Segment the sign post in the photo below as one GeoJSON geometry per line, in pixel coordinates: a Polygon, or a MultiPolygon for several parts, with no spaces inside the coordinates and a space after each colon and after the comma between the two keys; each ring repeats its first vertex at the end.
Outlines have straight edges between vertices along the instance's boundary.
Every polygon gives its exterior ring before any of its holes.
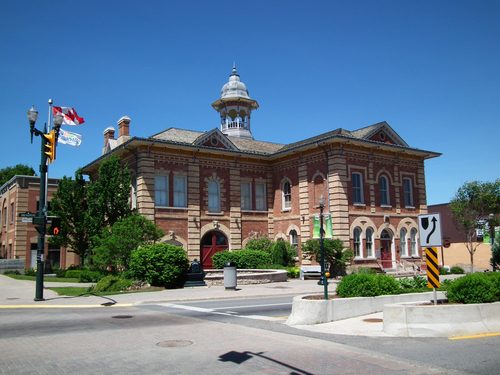
{"type": "Polygon", "coordinates": [[[420,243],[421,247],[425,248],[427,272],[428,288],[432,288],[434,293],[434,304],[437,305],[437,301],[436,288],[440,288],[437,248],[438,247],[442,246],[442,240],[440,220],[440,214],[427,214],[418,216],[419,229],[420,243]]]}

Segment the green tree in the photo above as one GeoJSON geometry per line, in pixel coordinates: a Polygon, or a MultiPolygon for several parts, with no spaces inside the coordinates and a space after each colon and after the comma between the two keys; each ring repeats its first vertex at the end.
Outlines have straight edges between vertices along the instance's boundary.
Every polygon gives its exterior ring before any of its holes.
{"type": "Polygon", "coordinates": [[[498,225],[498,219],[500,212],[500,178],[493,182],[481,182],[475,181],[471,182],[467,182],[459,188],[450,203],[450,208],[452,212],[454,220],[458,229],[462,231],[467,249],[470,255],[471,273],[474,269],[474,254],[479,246],[476,229],[481,221],[488,220],[491,225],[498,225]]]}
{"type": "MultiPolygon", "coordinates": [[[[99,167],[98,174],[89,184],[87,192],[88,206],[88,224],[92,233],[98,233],[107,227],[111,227],[117,221],[128,216],[132,213],[129,203],[131,178],[128,167],[121,164],[117,156],[112,156],[102,161],[99,167]]],[[[92,243],[94,238],[91,238],[92,243]]]]}
{"type": "Polygon", "coordinates": [[[27,165],[21,164],[17,164],[17,165],[0,169],[0,187],[16,175],[20,175],[35,176],[36,174],[33,168],[27,165]]]}
{"type": "Polygon", "coordinates": [[[122,271],[128,269],[130,258],[132,251],[143,245],[152,244],[163,236],[163,232],[153,222],[138,214],[133,214],[114,223],[111,228],[103,230],[96,240],[97,246],[93,249],[94,253],[93,260],[94,265],[103,270],[122,271]]]}
{"type": "Polygon", "coordinates": [[[255,250],[266,251],[266,252],[270,253],[273,247],[274,243],[274,242],[264,235],[257,234],[248,241],[245,247],[245,249],[250,250],[255,250]]]}
{"type": "MultiPolygon", "coordinates": [[[[329,271],[332,277],[346,275],[346,268],[353,258],[353,252],[349,249],[344,248],[342,241],[338,239],[324,239],[325,260],[329,263],[329,271]]],[[[320,242],[318,239],[312,239],[305,242],[302,248],[303,252],[313,257],[319,263],[321,259],[320,242]]]]}
{"type": "Polygon", "coordinates": [[[82,175],[81,170],[76,170],[74,180],[65,176],[59,182],[57,191],[51,201],[51,210],[50,215],[61,217],[61,231],[59,235],[50,238],[50,243],[54,245],[66,247],[71,251],[79,255],[80,259],[80,264],[83,265],[90,252],[90,240],[91,236],[96,234],[89,231],[87,223],[88,219],[88,212],[86,192],[86,183],[82,175]]]}

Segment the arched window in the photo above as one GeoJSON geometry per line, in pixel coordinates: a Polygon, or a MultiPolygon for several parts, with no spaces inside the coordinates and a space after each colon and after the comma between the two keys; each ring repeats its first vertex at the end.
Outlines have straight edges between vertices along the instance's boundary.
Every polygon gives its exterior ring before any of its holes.
{"type": "Polygon", "coordinates": [[[361,250],[361,229],[358,227],[357,226],[354,230],[353,234],[354,256],[357,257],[362,257],[361,250]]]}
{"type": "Polygon", "coordinates": [[[374,257],[373,246],[373,234],[374,232],[372,228],[367,228],[366,231],[366,253],[367,257],[374,257]]]}
{"type": "Polygon", "coordinates": [[[222,211],[221,210],[220,205],[220,190],[219,183],[215,180],[210,180],[208,183],[208,211],[213,213],[222,211]]]}
{"type": "Polygon", "coordinates": [[[385,176],[381,176],[379,180],[380,200],[381,207],[382,206],[388,206],[390,205],[389,192],[389,185],[388,178],[385,176]]]}
{"type": "Polygon", "coordinates": [[[411,255],[414,256],[418,256],[417,236],[417,230],[414,228],[412,228],[410,233],[410,237],[411,255]]]}
{"type": "Polygon", "coordinates": [[[289,180],[284,180],[282,184],[282,209],[285,210],[290,210],[291,208],[291,184],[289,180]]]}
{"type": "Polygon", "coordinates": [[[408,256],[407,239],[407,233],[406,229],[402,228],[400,231],[400,256],[402,257],[406,257],[408,256]]]}

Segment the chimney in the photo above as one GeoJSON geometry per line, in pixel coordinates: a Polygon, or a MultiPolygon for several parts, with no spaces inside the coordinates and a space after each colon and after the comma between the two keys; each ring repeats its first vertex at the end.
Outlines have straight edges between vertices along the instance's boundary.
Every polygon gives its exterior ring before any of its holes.
{"type": "Polygon", "coordinates": [[[109,127],[105,129],[103,133],[104,137],[104,146],[102,152],[102,154],[104,154],[109,150],[111,150],[113,145],[111,143],[110,145],[110,140],[114,140],[114,137],[115,131],[113,127],[109,127]]]}
{"type": "Polygon", "coordinates": [[[131,120],[128,116],[123,116],[123,117],[119,119],[117,123],[118,127],[119,136],[117,142],[118,140],[118,144],[121,144],[125,142],[130,138],[129,131],[129,127],[131,120]]]}

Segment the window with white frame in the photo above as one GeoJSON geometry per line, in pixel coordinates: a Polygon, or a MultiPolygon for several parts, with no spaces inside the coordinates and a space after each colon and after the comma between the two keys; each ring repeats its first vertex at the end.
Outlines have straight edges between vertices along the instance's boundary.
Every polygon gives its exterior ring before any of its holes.
{"type": "Polygon", "coordinates": [[[363,181],[361,173],[355,172],[353,173],[352,174],[352,179],[353,199],[353,203],[358,204],[362,204],[364,203],[363,190],[363,181]]]}
{"type": "Polygon", "coordinates": [[[389,185],[388,178],[385,176],[381,176],[379,180],[380,200],[380,204],[383,206],[389,206],[390,204],[389,191],[389,185]]]}
{"type": "Polygon", "coordinates": [[[411,255],[414,256],[418,256],[417,236],[417,231],[414,227],[410,232],[410,239],[411,255]]]}
{"type": "Polygon", "coordinates": [[[373,236],[374,232],[372,228],[367,228],[366,231],[366,253],[367,257],[374,257],[373,244],[373,236]]]}
{"type": "Polygon", "coordinates": [[[217,213],[221,211],[220,204],[220,187],[218,182],[214,180],[212,180],[208,182],[208,211],[212,213],[217,213]]]}
{"type": "Polygon", "coordinates": [[[244,210],[252,210],[252,195],[251,182],[242,182],[241,185],[241,209],[244,210]]]}
{"type": "Polygon", "coordinates": [[[134,177],[133,176],[131,183],[131,188],[130,203],[131,209],[136,209],[137,207],[137,179],[134,177]]]}
{"type": "Polygon", "coordinates": [[[187,177],[184,175],[179,175],[175,174],[173,180],[174,185],[173,188],[173,207],[187,207],[187,177]]]}
{"type": "Polygon", "coordinates": [[[354,255],[356,257],[362,257],[361,250],[361,229],[358,227],[357,226],[354,230],[353,235],[354,255]]]}
{"type": "Polygon", "coordinates": [[[290,210],[291,208],[291,184],[289,180],[285,180],[282,184],[282,209],[285,210],[290,210]]]}
{"type": "Polygon", "coordinates": [[[403,178],[403,191],[404,203],[405,207],[413,207],[414,203],[413,202],[413,192],[412,179],[410,178],[403,178]]]}
{"type": "Polygon", "coordinates": [[[169,180],[168,175],[156,175],[155,178],[155,205],[158,206],[167,207],[169,204],[169,180]]]}
{"type": "Polygon", "coordinates": [[[408,256],[407,239],[407,232],[405,228],[402,228],[400,231],[400,256],[402,257],[406,257],[408,256]]]}
{"type": "Polygon", "coordinates": [[[265,211],[266,209],[266,188],[265,183],[261,182],[256,182],[255,185],[255,209],[258,211],[265,211]]]}

